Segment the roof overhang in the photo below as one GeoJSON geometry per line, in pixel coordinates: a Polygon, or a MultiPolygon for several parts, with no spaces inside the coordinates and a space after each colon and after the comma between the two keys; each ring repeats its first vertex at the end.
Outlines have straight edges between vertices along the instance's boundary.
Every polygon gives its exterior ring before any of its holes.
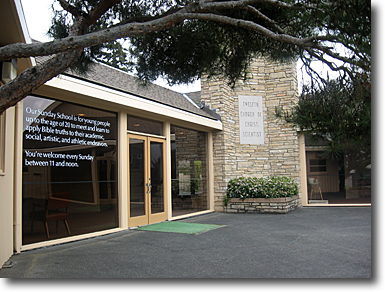
{"type": "Polygon", "coordinates": [[[74,102],[81,103],[92,106],[117,111],[127,111],[134,115],[141,115],[146,114],[146,116],[160,120],[168,120],[172,122],[176,122],[180,125],[189,126],[196,129],[209,130],[222,130],[222,122],[218,120],[205,117],[192,113],[173,107],[117,90],[70,76],[64,75],[60,75],[47,82],[34,92],[39,95],[64,100],[70,102],[74,102]]]}

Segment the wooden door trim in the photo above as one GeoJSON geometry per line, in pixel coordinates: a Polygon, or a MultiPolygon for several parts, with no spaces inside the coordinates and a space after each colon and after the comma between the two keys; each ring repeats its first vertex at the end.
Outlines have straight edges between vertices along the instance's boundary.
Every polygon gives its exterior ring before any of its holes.
{"type": "Polygon", "coordinates": [[[167,182],[166,169],[167,168],[166,161],[166,140],[162,137],[158,137],[128,133],[127,138],[128,143],[127,148],[128,165],[127,170],[127,179],[128,185],[127,192],[128,198],[127,202],[128,214],[128,227],[134,227],[164,221],[167,219],[167,201],[166,186],[167,182]],[[131,217],[130,210],[131,201],[130,196],[130,155],[130,139],[135,139],[139,140],[144,141],[144,158],[145,167],[144,171],[145,181],[150,177],[151,173],[151,169],[150,152],[151,142],[158,142],[163,144],[163,174],[164,178],[163,183],[163,189],[164,211],[159,213],[151,214],[151,194],[146,194],[147,189],[146,182],[143,187],[145,194],[145,215],[135,217],[131,217]]]}

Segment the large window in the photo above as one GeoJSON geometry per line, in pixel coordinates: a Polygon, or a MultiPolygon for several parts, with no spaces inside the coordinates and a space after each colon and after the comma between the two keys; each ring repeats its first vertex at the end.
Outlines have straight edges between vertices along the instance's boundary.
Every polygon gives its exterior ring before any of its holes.
{"type": "Polygon", "coordinates": [[[209,209],[208,208],[207,173],[207,167],[206,142],[207,140],[206,133],[180,127],[171,126],[171,139],[172,187],[172,216],[176,216],[209,209]]]}
{"type": "Polygon", "coordinates": [[[118,227],[117,190],[117,113],[39,97],[29,96],[24,99],[23,164],[23,244],[27,244],[47,240],[88,233],[118,227]]]}

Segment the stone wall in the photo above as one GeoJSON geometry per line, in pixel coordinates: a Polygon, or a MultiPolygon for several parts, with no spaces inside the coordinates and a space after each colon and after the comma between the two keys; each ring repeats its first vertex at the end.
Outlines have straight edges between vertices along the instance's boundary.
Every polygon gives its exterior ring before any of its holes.
{"type": "Polygon", "coordinates": [[[215,211],[223,211],[223,196],[226,192],[228,180],[241,176],[265,177],[274,175],[291,177],[300,185],[300,173],[299,144],[297,131],[281,120],[277,119],[275,115],[276,107],[290,108],[296,104],[298,99],[298,92],[296,67],[295,63],[285,64],[273,63],[257,58],[250,68],[249,78],[245,81],[239,81],[233,89],[226,85],[223,80],[209,80],[202,79],[202,86],[201,97],[205,104],[222,116],[223,131],[213,133],[214,157],[214,171],[215,211]],[[239,95],[256,96],[262,96],[263,102],[264,132],[264,144],[258,145],[240,144],[239,129],[239,118],[238,99],[239,95]]]}
{"type": "Polygon", "coordinates": [[[300,201],[298,195],[293,197],[277,198],[267,198],[269,199],[261,198],[250,198],[243,200],[236,198],[231,199],[225,207],[223,211],[227,213],[259,213],[282,214],[286,214],[297,209],[300,205],[300,201]]]}

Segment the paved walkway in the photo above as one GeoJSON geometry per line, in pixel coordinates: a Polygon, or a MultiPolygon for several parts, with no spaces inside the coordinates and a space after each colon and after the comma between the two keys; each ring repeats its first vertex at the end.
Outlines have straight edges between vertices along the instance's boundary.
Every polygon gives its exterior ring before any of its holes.
{"type": "Polygon", "coordinates": [[[129,230],[99,237],[25,252],[11,257],[13,267],[0,269],[0,277],[5,278],[371,278],[371,207],[341,208],[305,207],[285,215],[260,214],[256,215],[214,213],[182,220],[186,222],[222,224],[227,226],[196,235],[147,231],[129,230]]]}

